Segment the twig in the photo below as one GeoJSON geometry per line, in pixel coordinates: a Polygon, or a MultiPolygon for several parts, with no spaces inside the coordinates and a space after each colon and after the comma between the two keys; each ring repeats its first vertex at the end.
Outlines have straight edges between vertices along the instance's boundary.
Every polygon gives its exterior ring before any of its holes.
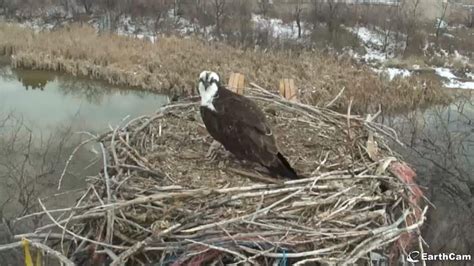
{"type": "Polygon", "coordinates": [[[172,232],[181,226],[181,224],[175,224],[167,229],[162,231],[157,234],[153,234],[149,237],[142,241],[138,242],[134,245],[120,254],[111,264],[111,266],[113,266],[124,265],[130,256],[142,249],[146,247],[154,241],[156,241],[160,239],[168,234],[172,232]]]}
{"type": "MultiPolygon", "coordinates": [[[[40,249],[44,251],[48,254],[56,258],[64,264],[70,266],[74,266],[75,264],[70,260],[62,254],[55,250],[41,243],[24,238],[25,239],[22,241],[27,241],[30,245],[36,248],[40,249]]],[[[17,241],[19,242],[16,242],[0,246],[0,252],[2,251],[11,249],[23,246],[23,242],[21,241],[17,241]]]]}
{"type": "Polygon", "coordinates": [[[69,234],[79,239],[84,240],[91,243],[106,247],[118,249],[125,249],[128,247],[113,245],[97,241],[83,237],[67,229],[56,221],[52,216],[47,210],[43,203],[42,204],[41,199],[38,199],[39,203],[41,207],[45,212],[50,219],[55,225],[69,234]]]}
{"type": "MultiPolygon", "coordinates": [[[[108,173],[107,155],[103,144],[101,141],[100,146],[102,151],[103,157],[103,169],[105,182],[106,186],[107,200],[107,204],[111,204],[112,200],[110,184],[110,179],[108,173]]],[[[115,216],[113,208],[107,210],[107,226],[106,233],[105,242],[111,244],[112,242],[114,223],[115,216]]]]}
{"type": "Polygon", "coordinates": [[[76,147],[70,155],[67,161],[59,179],[58,184],[57,190],[59,190],[61,189],[62,181],[66,173],[70,163],[74,157],[81,147],[90,142],[96,139],[97,138],[91,138],[82,142],[77,146],[76,147]]]}
{"type": "Polygon", "coordinates": [[[325,108],[329,108],[330,107],[338,100],[345,90],[345,87],[343,87],[333,100],[332,100],[327,104],[326,104],[325,108]]]}

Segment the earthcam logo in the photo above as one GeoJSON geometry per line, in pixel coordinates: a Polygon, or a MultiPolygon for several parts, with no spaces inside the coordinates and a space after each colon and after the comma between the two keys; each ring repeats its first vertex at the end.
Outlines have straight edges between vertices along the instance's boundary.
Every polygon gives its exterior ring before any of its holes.
{"type": "Polygon", "coordinates": [[[444,253],[434,254],[422,253],[418,251],[413,251],[408,254],[407,259],[408,262],[414,263],[422,261],[471,261],[472,259],[471,255],[466,254],[464,255],[452,253],[444,253]]]}
{"type": "Polygon", "coordinates": [[[407,257],[407,261],[413,263],[419,262],[421,257],[420,254],[422,254],[418,251],[413,251],[409,253],[407,257]]]}

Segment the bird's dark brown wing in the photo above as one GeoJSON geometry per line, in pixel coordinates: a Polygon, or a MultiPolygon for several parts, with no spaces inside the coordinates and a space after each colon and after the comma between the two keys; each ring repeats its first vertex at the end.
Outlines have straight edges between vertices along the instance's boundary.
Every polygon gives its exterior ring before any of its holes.
{"type": "Polygon", "coordinates": [[[227,149],[238,157],[257,162],[263,165],[269,165],[276,155],[278,151],[272,131],[266,120],[264,113],[258,107],[255,103],[241,95],[226,95],[222,93],[220,95],[221,99],[215,105],[216,111],[215,115],[220,117],[216,120],[220,121],[217,140],[221,142],[227,149]]]}
{"type": "Polygon", "coordinates": [[[267,122],[264,114],[254,102],[247,98],[238,94],[233,97],[229,97],[222,99],[216,107],[218,113],[224,116],[228,119],[232,119],[244,124],[248,127],[253,128],[262,134],[267,135],[272,135],[271,129],[267,122]]]}
{"type": "Polygon", "coordinates": [[[219,100],[213,102],[216,111],[212,111],[205,107],[201,107],[201,115],[208,131],[213,138],[222,143],[227,150],[234,154],[237,158],[255,162],[264,166],[269,170],[272,175],[278,175],[290,178],[297,178],[297,174],[291,167],[288,162],[278,150],[272,131],[266,120],[264,113],[260,110],[256,104],[249,99],[233,93],[229,91],[220,91],[219,100]]]}

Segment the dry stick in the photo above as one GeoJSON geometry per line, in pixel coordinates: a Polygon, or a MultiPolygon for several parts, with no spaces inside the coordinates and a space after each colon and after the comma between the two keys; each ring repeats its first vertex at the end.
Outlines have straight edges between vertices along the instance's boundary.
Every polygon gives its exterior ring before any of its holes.
{"type": "Polygon", "coordinates": [[[180,224],[176,224],[162,231],[157,234],[153,234],[144,240],[139,242],[138,242],[131,247],[120,254],[111,264],[111,266],[113,266],[124,265],[130,256],[131,256],[140,250],[146,247],[153,242],[158,240],[174,231],[182,225],[180,224]]]}
{"type": "Polygon", "coordinates": [[[203,225],[189,229],[184,230],[181,232],[188,233],[194,232],[210,228],[217,226],[220,226],[245,219],[249,217],[256,216],[257,214],[266,213],[271,209],[276,206],[285,201],[293,197],[301,192],[301,190],[299,190],[295,192],[268,206],[255,212],[238,217],[206,225],[203,225]]]}
{"type": "MultiPolygon", "coordinates": [[[[306,110],[309,110],[317,114],[322,115],[323,110],[332,115],[339,117],[346,117],[347,115],[340,114],[329,109],[319,109],[312,106],[297,102],[292,102],[278,96],[266,90],[254,83],[251,83],[252,86],[257,89],[274,98],[273,101],[277,101],[277,103],[283,103],[287,105],[293,106],[297,106],[306,110]]],[[[397,132],[391,128],[385,125],[374,122],[364,121],[366,120],[362,118],[357,116],[351,116],[351,118],[365,124],[368,127],[375,131],[379,131],[388,137],[392,139],[400,145],[405,146],[398,138],[397,132]],[[383,129],[386,128],[390,133],[383,129]]],[[[265,101],[269,101],[270,99],[256,97],[265,101]]],[[[294,108],[290,108],[296,111],[301,111],[294,108]]]]}
{"type": "MultiPolygon", "coordinates": [[[[54,239],[59,239],[63,238],[63,235],[58,233],[27,233],[23,234],[15,235],[14,238],[15,239],[31,238],[36,239],[45,239],[49,238],[54,239]]],[[[69,236],[64,237],[70,240],[75,238],[70,236],[69,236]]]]}
{"type": "MultiPolygon", "coordinates": [[[[110,143],[113,157],[116,166],[117,165],[119,164],[118,159],[118,158],[115,147],[115,137],[117,133],[117,132],[121,125],[130,115],[127,115],[127,116],[123,118],[121,122],[116,127],[113,131],[111,141],[110,143]]],[[[110,125],[109,126],[110,128],[110,125]]]]}
{"type": "Polygon", "coordinates": [[[222,247],[220,247],[213,245],[200,242],[189,239],[186,239],[184,240],[195,244],[201,245],[210,249],[212,249],[228,253],[238,257],[244,260],[245,260],[249,259],[245,256],[235,251],[230,250],[222,247]]]}
{"type": "MultiPolygon", "coordinates": [[[[102,151],[103,157],[104,177],[106,186],[107,200],[107,204],[110,204],[112,200],[110,186],[110,181],[108,173],[107,155],[103,144],[101,141],[100,146],[102,151]]],[[[105,242],[110,244],[112,243],[113,233],[115,215],[114,210],[112,207],[111,209],[107,210],[107,226],[106,233],[105,242]]]]}
{"type": "MultiPolygon", "coordinates": [[[[136,131],[137,132],[139,132],[143,130],[144,129],[155,120],[159,118],[161,118],[165,115],[162,113],[160,113],[148,119],[148,121],[142,124],[136,131]]],[[[126,127],[127,126],[123,127],[126,128],[126,127]]]]}
{"type": "MultiPolygon", "coordinates": [[[[360,239],[356,238],[355,239],[332,246],[326,248],[308,251],[304,252],[292,253],[274,253],[270,252],[265,254],[264,256],[274,258],[297,258],[324,254],[342,247],[351,245],[353,243],[359,240],[360,239]]],[[[243,246],[239,247],[243,249],[250,253],[255,254],[259,253],[259,251],[254,249],[243,246]]]]}
{"type": "Polygon", "coordinates": [[[117,202],[100,206],[95,207],[92,211],[104,211],[112,208],[119,209],[133,205],[137,205],[157,201],[163,199],[172,198],[176,198],[174,199],[180,198],[195,197],[207,195],[211,193],[211,190],[196,189],[198,190],[193,190],[173,193],[169,193],[157,194],[147,196],[143,196],[130,200],[121,202],[117,202]]]}
{"type": "MultiPolygon", "coordinates": [[[[60,224],[64,224],[73,222],[78,221],[89,219],[97,218],[101,218],[105,215],[102,213],[85,213],[87,214],[77,215],[79,216],[74,216],[70,219],[65,219],[58,222],[60,224]]],[[[41,227],[36,228],[35,231],[35,232],[39,232],[56,227],[57,225],[54,223],[50,224],[48,224],[41,227]]],[[[46,210],[44,213],[46,214],[46,210]]]]}
{"type": "MultiPolygon", "coordinates": [[[[76,207],[57,209],[52,210],[48,211],[51,213],[60,212],[67,212],[72,211],[85,209],[97,206],[95,205],[89,205],[85,206],[76,207]]],[[[17,218],[13,221],[17,222],[31,217],[44,215],[46,213],[43,211],[39,212],[33,213],[20,217],[17,218]]]]}
{"type": "MultiPolygon", "coordinates": [[[[409,232],[418,229],[424,223],[424,218],[415,223],[411,225],[404,228],[397,228],[398,225],[402,223],[406,218],[409,212],[405,212],[395,223],[385,228],[378,228],[381,229],[389,229],[384,231],[380,230],[376,233],[374,237],[368,239],[362,242],[354,248],[352,252],[348,256],[347,260],[346,260],[348,264],[354,263],[361,257],[368,253],[372,250],[391,242],[397,240],[402,233],[409,232]],[[377,235],[380,235],[380,237],[376,238],[377,235]],[[372,241],[370,240],[375,239],[372,241]]],[[[423,211],[422,218],[426,214],[427,206],[423,211]]]]}
{"type": "Polygon", "coordinates": [[[272,178],[268,178],[260,175],[245,171],[233,168],[226,169],[232,172],[255,180],[261,182],[267,183],[278,184],[282,185],[283,183],[283,181],[272,178]]]}
{"type": "Polygon", "coordinates": [[[343,87],[333,100],[332,100],[327,104],[326,104],[325,108],[329,108],[330,107],[338,100],[345,90],[345,87],[343,87]]]}
{"type": "Polygon", "coordinates": [[[66,173],[70,163],[80,148],[86,144],[96,139],[97,138],[90,138],[80,143],[73,151],[66,162],[65,166],[59,180],[57,190],[59,190],[61,189],[62,181],[66,173]]]}
{"type": "Polygon", "coordinates": [[[118,249],[126,249],[129,247],[123,246],[113,245],[97,241],[83,237],[67,229],[56,221],[56,219],[49,213],[44,205],[41,200],[42,199],[38,199],[40,205],[50,219],[55,225],[61,229],[66,231],[69,234],[79,239],[101,246],[118,249]]]}
{"type": "MultiPolygon", "coordinates": [[[[41,243],[24,238],[24,241],[28,241],[29,244],[34,247],[42,250],[54,257],[56,258],[64,264],[70,266],[74,266],[75,264],[61,253],[41,243]]],[[[16,242],[5,245],[0,246],[0,252],[2,251],[11,249],[23,246],[23,241],[18,241],[20,242],[16,242]]]]}
{"type": "MultiPolygon", "coordinates": [[[[86,193],[83,194],[77,202],[78,203],[74,206],[77,207],[82,203],[82,202],[84,198],[86,198],[89,193],[90,190],[91,192],[91,188],[89,187],[86,192],[86,193]]],[[[63,253],[66,253],[64,249],[64,247],[63,242],[64,244],[65,231],[62,232],[61,245],[61,249],[63,253]]],[[[65,223],[64,227],[67,228],[67,226],[70,220],[71,220],[75,213],[76,212],[72,211],[69,216],[65,223]]]]}
{"type": "Polygon", "coordinates": [[[352,142],[353,139],[351,127],[351,119],[350,121],[352,103],[353,101],[353,97],[351,97],[349,103],[349,105],[347,111],[347,122],[348,136],[350,141],[352,142]]]}

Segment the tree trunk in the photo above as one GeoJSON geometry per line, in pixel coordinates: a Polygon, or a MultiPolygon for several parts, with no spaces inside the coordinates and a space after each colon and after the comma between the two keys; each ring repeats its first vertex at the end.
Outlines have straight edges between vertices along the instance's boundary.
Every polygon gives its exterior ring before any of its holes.
{"type": "Polygon", "coordinates": [[[296,21],[298,29],[298,38],[301,38],[302,33],[301,22],[300,18],[298,17],[296,21]]]}

